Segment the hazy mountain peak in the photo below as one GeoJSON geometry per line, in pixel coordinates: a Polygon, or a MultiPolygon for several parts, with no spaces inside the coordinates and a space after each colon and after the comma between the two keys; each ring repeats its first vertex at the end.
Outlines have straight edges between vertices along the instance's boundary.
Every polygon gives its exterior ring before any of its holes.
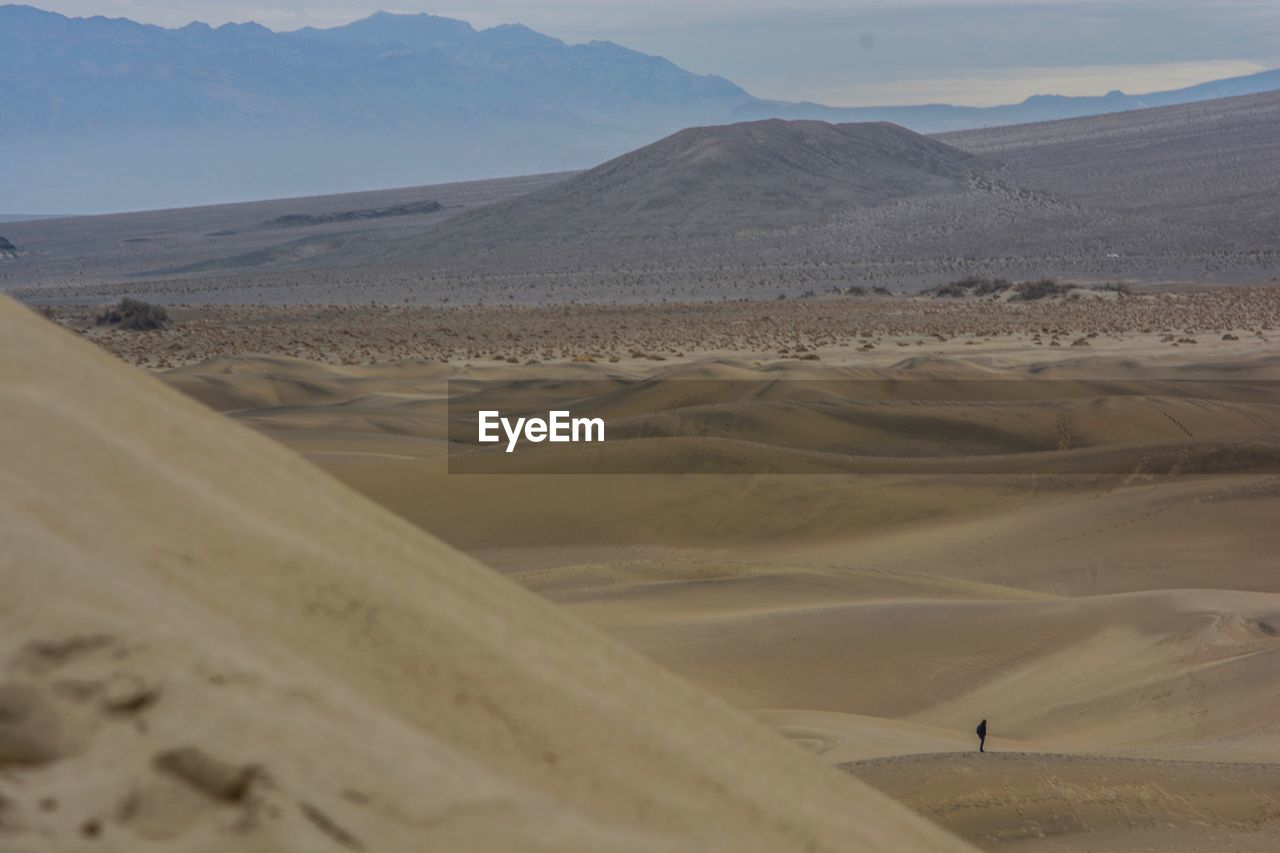
{"type": "Polygon", "coordinates": [[[541,39],[545,39],[564,44],[562,40],[541,34],[521,23],[516,22],[499,24],[484,31],[491,31],[527,34],[541,39]]]}
{"type": "Polygon", "coordinates": [[[342,25],[323,29],[308,27],[298,30],[295,34],[350,41],[375,42],[397,42],[412,46],[433,46],[437,41],[446,40],[468,39],[474,36],[476,31],[469,22],[425,13],[407,14],[378,11],[367,17],[342,25]]]}
{"type": "Polygon", "coordinates": [[[251,21],[242,23],[232,22],[225,23],[215,28],[220,31],[231,32],[254,33],[268,34],[273,32],[266,27],[256,22],[251,21]]]}
{"type": "Polygon", "coordinates": [[[1044,95],[1010,106],[978,108],[944,105],[847,109],[757,99],[724,77],[692,73],[665,59],[604,40],[572,45],[517,23],[478,30],[465,21],[435,15],[380,12],[342,26],[277,33],[255,23],[214,26],[198,22],[174,30],[116,18],[72,18],[28,6],[0,5],[0,73],[5,79],[6,103],[0,114],[0,159],[29,167],[8,175],[6,204],[35,211],[102,210],[323,192],[582,168],[685,127],[775,117],[843,122],[887,120],[924,132],[1029,122],[1280,89],[1280,70],[1137,98],[1119,92],[1089,99],[1044,95]],[[80,164],[80,176],[50,181],[71,160],[80,164]]]}

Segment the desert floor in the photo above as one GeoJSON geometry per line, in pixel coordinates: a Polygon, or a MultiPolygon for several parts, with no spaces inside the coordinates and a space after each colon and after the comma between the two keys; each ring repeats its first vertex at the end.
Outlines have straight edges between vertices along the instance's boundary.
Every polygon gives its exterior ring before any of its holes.
{"type": "Polygon", "coordinates": [[[601,362],[624,367],[650,361],[688,363],[720,358],[752,367],[788,359],[815,360],[839,366],[894,366],[908,357],[962,355],[967,359],[1008,355],[1023,361],[1058,347],[1076,347],[1072,355],[1086,355],[1105,345],[1107,354],[1144,359],[1176,357],[1190,347],[1233,355],[1264,349],[1280,336],[1280,288],[1274,284],[1201,288],[1169,283],[1138,288],[1131,294],[1093,290],[1084,285],[1067,297],[1024,301],[888,296],[872,294],[764,301],[734,300],[639,305],[575,304],[536,306],[168,305],[173,324],[161,331],[138,334],[94,323],[101,309],[90,306],[45,307],[46,314],[132,364],[164,370],[230,356],[283,356],[332,365],[365,365],[428,360],[457,367],[601,362]]]}
{"type": "MultiPolygon", "coordinates": [[[[892,299],[702,305],[690,308],[420,309],[180,308],[169,332],[105,332],[69,308],[54,316],[130,362],[153,368],[171,386],[290,448],[357,491],[773,727],[827,763],[848,771],[981,848],[1019,850],[1271,850],[1280,842],[1280,476],[1265,466],[1169,475],[965,474],[940,462],[928,475],[692,475],[667,472],[662,447],[648,448],[636,474],[582,476],[449,474],[446,395],[470,384],[583,378],[641,380],[647,395],[671,394],[687,379],[1053,379],[1124,384],[1143,392],[1119,404],[1102,393],[1072,421],[1085,446],[1133,448],[1133,424],[1145,423],[1144,440],[1177,444],[1194,457],[1208,442],[1251,441],[1274,449],[1280,409],[1273,395],[1220,404],[1169,396],[1166,379],[1280,380],[1280,291],[1226,289],[1135,297],[1103,296],[1032,305],[892,299]],[[976,754],[975,724],[989,719],[988,755],[976,754]]],[[[1034,407],[996,399],[958,414],[995,430],[996,443],[1034,442],[1064,422],[1034,407]]],[[[815,427],[800,416],[758,419],[753,441],[773,454],[805,446],[815,427]]],[[[945,444],[952,421],[929,409],[895,422],[891,432],[945,444]]]]}

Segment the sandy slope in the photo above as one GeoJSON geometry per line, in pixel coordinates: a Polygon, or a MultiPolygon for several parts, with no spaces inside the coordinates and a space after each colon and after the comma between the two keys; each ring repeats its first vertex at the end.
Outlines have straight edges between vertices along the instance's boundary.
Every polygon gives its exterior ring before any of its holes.
{"type": "Polygon", "coordinates": [[[1185,762],[1107,758],[1043,753],[929,754],[846,764],[848,771],[899,797],[945,827],[974,840],[987,849],[1043,851],[1082,850],[1208,850],[1273,851],[1280,835],[1274,828],[1280,816],[1280,789],[1274,765],[1249,764],[1213,765],[1185,762]]]}
{"type": "MultiPolygon", "coordinates": [[[[165,379],[290,446],[355,488],[770,724],[829,764],[843,766],[981,846],[1035,849],[1271,849],[1280,838],[1280,792],[1272,782],[1280,751],[1280,576],[1275,572],[1280,485],[1275,475],[1242,468],[1229,475],[1158,477],[967,475],[938,465],[928,476],[456,476],[444,472],[444,381],[546,377],[546,368],[424,365],[321,367],[293,360],[236,359],[172,372],[165,379]],[[974,723],[991,719],[993,762],[968,764],[974,723]]],[[[1168,349],[1098,339],[1089,355],[1014,346],[965,346],[963,337],[924,357],[800,364],[725,355],[668,365],[556,365],[563,377],[648,375],[652,381],[599,402],[614,416],[627,416],[673,392],[670,380],[802,377],[1057,378],[1099,398],[1074,411],[1075,432],[1102,446],[1153,435],[1162,443],[1253,439],[1274,428],[1275,401],[1267,397],[1215,401],[1180,398],[1163,382],[1173,378],[1274,379],[1275,359],[1267,349],[1168,349]],[[1145,393],[1105,400],[1104,386],[1145,393]]],[[[781,455],[863,428],[869,449],[888,439],[919,453],[966,421],[1002,425],[987,440],[1028,447],[1061,422],[1034,402],[952,403],[946,418],[900,411],[892,430],[845,417],[846,433],[808,411],[744,406],[742,442],[781,455]]],[[[662,471],[662,444],[642,464],[662,471]]],[[[1074,449],[1057,451],[1069,471],[1074,449]]]]}
{"type": "Polygon", "coordinates": [[[959,849],[963,846],[879,795],[826,769],[763,727],[360,497],[301,460],[5,301],[0,304],[0,539],[0,571],[6,592],[0,600],[0,844],[7,849],[284,849],[609,850],[959,849]]]}
{"type": "Polygon", "coordinates": [[[1250,750],[1259,758],[1280,759],[1274,680],[1280,671],[1280,596],[1251,593],[1191,591],[1129,594],[1091,598],[1000,599],[919,594],[906,600],[897,593],[861,595],[816,587],[807,602],[796,593],[801,581],[778,575],[745,588],[722,575],[714,605],[706,585],[664,583],[647,590],[613,589],[572,605],[574,610],[695,681],[748,708],[801,708],[911,721],[945,729],[986,716],[999,719],[1001,736],[1058,748],[1120,751],[1178,748],[1208,740],[1241,741],[1239,752],[1250,750]]]}

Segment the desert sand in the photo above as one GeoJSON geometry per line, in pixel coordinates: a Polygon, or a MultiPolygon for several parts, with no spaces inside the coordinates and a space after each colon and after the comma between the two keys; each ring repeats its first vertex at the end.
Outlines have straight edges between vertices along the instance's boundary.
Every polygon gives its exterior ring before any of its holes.
{"type": "Polygon", "coordinates": [[[5,849],[732,850],[1280,850],[1280,306],[1276,164],[1280,93],[928,139],[889,125],[760,122],[687,130],[586,172],[249,204],[6,224],[0,291],[43,308],[38,314],[0,302],[0,846],[5,849]],[[479,407],[548,410],[550,400],[609,422],[610,440],[587,448],[545,444],[511,455],[464,440],[479,407]],[[989,753],[978,754],[974,726],[987,719],[989,753]]]}
{"type": "MultiPolygon", "coordinates": [[[[1276,446],[1277,403],[1271,390],[1220,400],[1178,397],[1167,380],[1280,380],[1274,345],[1275,290],[1226,290],[1144,297],[1143,304],[1096,298],[1027,306],[886,299],[847,309],[844,302],[728,305],[691,310],[581,308],[531,311],[459,310],[447,332],[426,324],[440,345],[436,357],[379,360],[387,327],[423,316],[371,310],[349,314],[358,343],[331,351],[337,364],[243,350],[157,374],[164,382],[284,445],[369,498],[772,728],[825,764],[867,781],[958,836],[987,849],[1110,850],[1272,849],[1280,840],[1280,551],[1274,524],[1280,505],[1280,477],[1262,465],[1276,446]],[[955,455],[920,475],[851,476],[837,465],[793,475],[449,475],[446,394],[479,384],[585,378],[640,383],[634,397],[610,397],[618,411],[677,394],[688,378],[756,382],[830,378],[1063,379],[1086,395],[1072,410],[1068,444],[1044,452],[1038,472],[969,474],[955,455]],[[1206,462],[1198,474],[1069,474],[1080,452],[1121,447],[1135,459],[1158,445],[1206,462]],[[550,360],[530,365],[516,347],[467,339],[482,327],[495,334],[545,328],[559,343],[550,360]],[[615,361],[570,356],[604,328],[621,328],[615,361]],[[1227,443],[1257,454],[1221,470],[1212,449],[1227,443]],[[990,719],[989,755],[977,756],[973,726],[990,719]],[[757,328],[764,313],[790,320],[781,334],[757,328]]],[[[1052,441],[1063,417],[1012,398],[897,414],[893,430],[851,433],[869,449],[910,436],[905,452],[924,453],[962,419],[984,423],[993,449],[1052,441]]],[[[800,407],[782,414],[744,402],[741,442],[775,458],[805,452],[821,459],[822,425],[800,407]]],[[[644,472],[672,470],[670,445],[620,443],[615,451],[644,472]]],[[[115,351],[144,365],[176,338],[147,333],[115,351]]],[[[296,309],[298,321],[269,320],[303,339],[323,327],[315,310],[296,309]]],[[[372,832],[340,800],[314,797],[355,834],[372,832]]],[[[236,578],[269,602],[272,573],[236,578]]],[[[223,342],[250,341],[243,323],[232,325],[223,342]]],[[[360,572],[341,584],[382,583],[383,575],[360,572]]],[[[761,796],[784,796],[773,770],[761,796]]],[[[744,761],[722,732],[712,742],[744,761]]],[[[362,674],[353,677],[367,695],[375,686],[362,674]]],[[[448,565],[480,566],[452,553],[448,565]]]]}
{"type": "Polygon", "coordinates": [[[305,460],[6,300],[0,302],[0,540],[0,638],[0,845],[6,849],[223,850],[712,850],[965,849],[964,845],[863,784],[822,764],[750,717],[352,491],[305,460]]]}

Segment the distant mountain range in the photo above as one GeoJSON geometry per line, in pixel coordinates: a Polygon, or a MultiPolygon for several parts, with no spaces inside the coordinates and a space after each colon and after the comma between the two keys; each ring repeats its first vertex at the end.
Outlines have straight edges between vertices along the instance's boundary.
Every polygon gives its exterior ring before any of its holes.
{"type": "Polygon", "coordinates": [[[971,107],[942,104],[874,107],[829,107],[817,104],[768,101],[745,105],[736,111],[736,117],[745,120],[768,117],[819,119],[834,122],[865,121],[891,121],[922,133],[936,133],[1048,121],[1205,101],[1280,90],[1280,68],[1249,75],[1212,81],[1186,88],[1134,95],[1115,90],[1101,96],[1034,95],[1017,104],[986,107],[971,107]]]}
{"type": "Polygon", "coordinates": [[[1139,97],[1116,92],[1097,98],[1038,96],[1016,105],[986,108],[930,106],[849,108],[760,100],[724,78],[691,73],[665,60],[607,42],[571,45],[516,24],[477,30],[466,22],[434,16],[378,14],[342,27],[277,33],[255,24],[162,28],[121,19],[71,18],[25,6],[0,6],[0,155],[6,165],[0,177],[0,210],[95,212],[328,192],[586,167],[686,127],[772,117],[815,118],[834,122],[885,120],[928,132],[1068,117],[1280,89],[1280,70],[1139,97]]]}

